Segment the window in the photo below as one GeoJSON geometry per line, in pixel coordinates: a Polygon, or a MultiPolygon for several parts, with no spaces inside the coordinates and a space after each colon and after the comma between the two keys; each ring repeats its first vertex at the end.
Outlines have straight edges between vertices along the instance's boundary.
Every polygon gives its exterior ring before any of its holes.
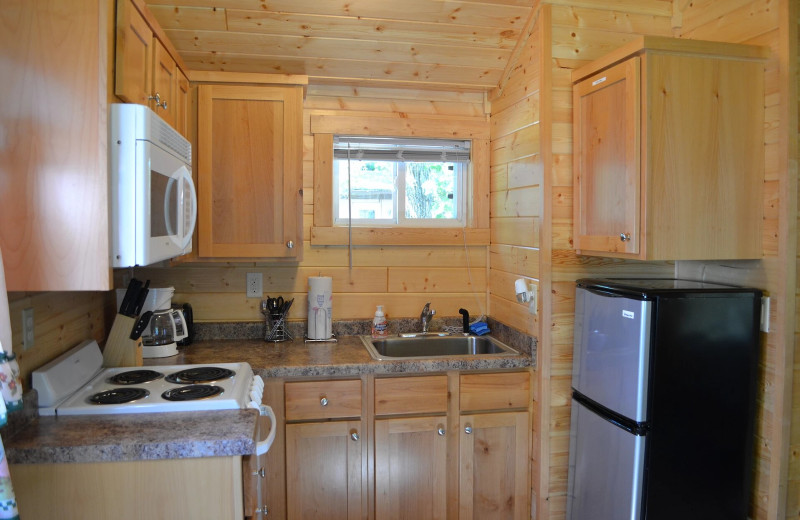
{"type": "Polygon", "coordinates": [[[466,182],[470,156],[470,142],[463,140],[346,136],[335,136],[334,141],[334,164],[333,197],[334,225],[424,227],[464,226],[466,221],[466,182]]]}

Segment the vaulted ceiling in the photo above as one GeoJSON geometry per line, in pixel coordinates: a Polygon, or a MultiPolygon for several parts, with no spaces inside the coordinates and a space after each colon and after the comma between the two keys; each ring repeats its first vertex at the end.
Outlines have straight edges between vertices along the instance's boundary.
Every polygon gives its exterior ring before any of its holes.
{"type": "Polygon", "coordinates": [[[533,0],[147,0],[148,6],[190,69],[308,75],[310,83],[381,84],[485,91],[496,87],[531,14],[533,0]]]}

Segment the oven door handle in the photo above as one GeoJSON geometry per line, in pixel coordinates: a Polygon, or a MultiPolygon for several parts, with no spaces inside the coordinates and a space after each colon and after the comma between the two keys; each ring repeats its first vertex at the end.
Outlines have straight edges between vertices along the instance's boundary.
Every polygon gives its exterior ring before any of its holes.
{"type": "Polygon", "coordinates": [[[268,416],[270,420],[270,429],[269,433],[265,439],[257,443],[256,448],[256,455],[259,456],[267,453],[274,441],[276,434],[276,429],[277,421],[273,409],[269,406],[262,403],[259,407],[259,412],[261,416],[268,416]]]}

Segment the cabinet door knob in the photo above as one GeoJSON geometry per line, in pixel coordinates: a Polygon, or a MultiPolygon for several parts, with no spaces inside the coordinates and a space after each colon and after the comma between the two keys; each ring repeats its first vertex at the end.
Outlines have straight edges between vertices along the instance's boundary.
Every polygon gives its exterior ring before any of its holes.
{"type": "Polygon", "coordinates": [[[467,424],[464,430],[467,435],[472,434],[473,430],[471,425],[469,424],[467,424]]]}
{"type": "Polygon", "coordinates": [[[630,233],[620,233],[620,240],[623,242],[630,241],[631,239],[630,233]]]}
{"type": "Polygon", "coordinates": [[[148,96],[148,100],[154,100],[156,105],[156,107],[160,107],[164,109],[165,111],[167,108],[167,103],[165,99],[162,103],[160,96],[161,95],[157,92],[154,96],[148,96]]]}
{"type": "Polygon", "coordinates": [[[262,466],[260,469],[253,473],[254,476],[258,476],[262,478],[265,478],[265,470],[262,466]]]}
{"type": "Polygon", "coordinates": [[[320,401],[320,405],[324,407],[328,405],[328,401],[326,397],[321,397],[320,401]]]}
{"type": "Polygon", "coordinates": [[[294,246],[294,242],[290,240],[286,243],[287,248],[292,249],[294,246]]]}
{"type": "Polygon", "coordinates": [[[356,430],[352,430],[354,431],[351,431],[350,435],[353,441],[358,441],[359,439],[359,435],[357,431],[356,430]]]}
{"type": "Polygon", "coordinates": [[[439,425],[437,430],[437,434],[440,436],[444,436],[446,431],[445,432],[445,428],[443,426],[439,425]]]}

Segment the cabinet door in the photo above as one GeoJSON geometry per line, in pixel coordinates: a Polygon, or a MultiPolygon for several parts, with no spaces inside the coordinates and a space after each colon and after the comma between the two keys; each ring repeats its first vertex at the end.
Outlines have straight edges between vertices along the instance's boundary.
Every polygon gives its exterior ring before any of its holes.
{"type": "Polygon", "coordinates": [[[175,112],[175,129],[182,135],[188,139],[191,140],[188,134],[189,130],[189,82],[185,74],[179,69],[177,69],[177,76],[175,112]]]}
{"type": "Polygon", "coordinates": [[[287,510],[287,519],[325,519],[338,520],[361,519],[362,493],[362,431],[360,421],[333,421],[331,422],[290,424],[286,426],[287,510]]]}
{"type": "Polygon", "coordinates": [[[576,84],[573,91],[574,123],[574,248],[595,251],[637,254],[640,246],[640,79],[640,58],[635,57],[576,84]]]}
{"type": "Polygon", "coordinates": [[[153,95],[156,99],[151,100],[150,107],[163,119],[175,129],[176,123],[176,116],[178,81],[177,75],[178,71],[175,60],[171,57],[162,43],[156,39],[153,43],[153,95]]]}
{"type": "Polygon", "coordinates": [[[148,99],[151,93],[152,47],[154,41],[152,31],[143,17],[135,7],[130,0],[120,0],[117,7],[116,38],[116,53],[115,94],[125,102],[149,105],[148,99]]]}
{"type": "Polygon", "coordinates": [[[459,519],[469,519],[519,520],[530,518],[529,511],[528,412],[504,412],[500,413],[461,416],[460,451],[460,496],[459,519]]]}
{"type": "Polygon", "coordinates": [[[54,0],[0,2],[0,144],[0,242],[8,291],[105,291],[114,286],[110,283],[108,228],[108,189],[106,99],[108,95],[106,81],[105,26],[97,23],[106,18],[106,3],[89,0],[66,2],[54,0]]]}
{"type": "Polygon", "coordinates": [[[375,484],[376,518],[383,520],[408,519],[442,519],[446,518],[447,492],[446,452],[447,448],[446,417],[409,417],[411,418],[379,419],[375,421],[375,484]]]}
{"type": "Polygon", "coordinates": [[[260,257],[299,258],[302,250],[301,226],[302,196],[300,189],[302,177],[302,87],[202,85],[198,89],[198,216],[199,256],[209,258],[256,258],[260,257]]]}

